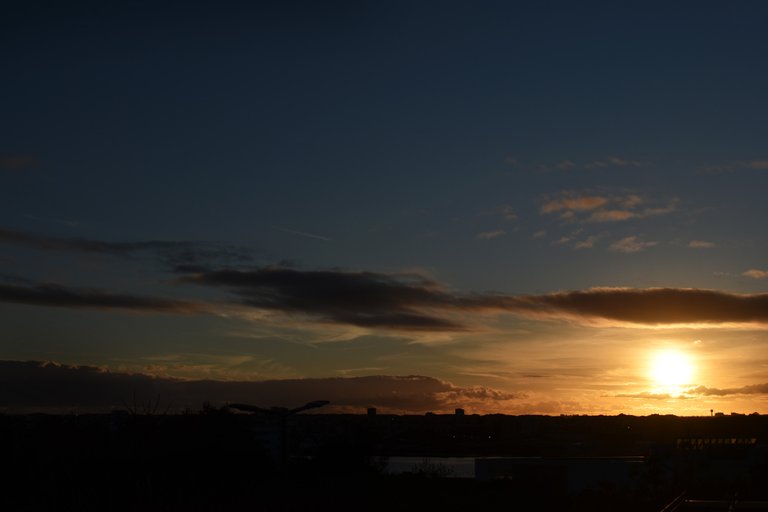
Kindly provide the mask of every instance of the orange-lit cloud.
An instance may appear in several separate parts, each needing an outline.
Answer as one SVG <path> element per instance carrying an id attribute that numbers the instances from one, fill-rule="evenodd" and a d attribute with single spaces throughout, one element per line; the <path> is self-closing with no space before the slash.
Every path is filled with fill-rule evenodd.
<path id="1" fill-rule="evenodd" d="M 610 222 L 627 220 L 636 216 L 636 213 L 626 210 L 601 210 L 593 213 L 588 220 L 594 222 Z"/>
<path id="2" fill-rule="evenodd" d="M 651 241 L 642 241 L 636 236 L 628 236 L 614 243 L 610 246 L 610 249 L 617 252 L 628 253 L 634 253 L 639 252 L 648 248 L 656 246 L 659 242 Z"/>
<path id="3" fill-rule="evenodd" d="M 621 195 L 613 195 L 599 194 L 571 191 L 561 191 L 556 198 L 546 197 L 542 202 L 540 209 L 541 214 L 550 214 L 557 213 L 560 219 L 566 221 L 576 221 L 594 223 L 604 223 L 625 221 L 631 219 L 639 219 L 671 213 L 676 210 L 677 200 L 672 200 L 665 205 L 649 205 L 647 200 L 635 194 Z"/>
<path id="4" fill-rule="evenodd" d="M 688 247 L 697 249 L 712 248 L 716 246 L 716 244 L 712 242 L 699 240 L 693 240 L 689 242 Z"/>
<path id="5" fill-rule="evenodd" d="M 550 213 L 562 211 L 582 211 L 593 210 L 602 206 L 609 202 L 609 198 L 598 196 L 578 196 L 567 194 L 564 197 L 548 200 L 541 205 L 541 213 Z"/>
<path id="6" fill-rule="evenodd" d="M 764 270 L 756 269 L 750 269 L 742 273 L 742 276 L 749 277 L 755 279 L 763 279 L 768 278 L 768 271 Z"/>

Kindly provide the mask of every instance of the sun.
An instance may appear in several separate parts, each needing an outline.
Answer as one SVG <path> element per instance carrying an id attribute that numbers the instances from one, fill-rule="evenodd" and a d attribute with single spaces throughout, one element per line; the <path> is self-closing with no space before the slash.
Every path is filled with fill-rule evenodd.
<path id="1" fill-rule="evenodd" d="M 692 358 L 686 354 L 682 352 L 674 350 L 665 350 L 656 353 L 652 356 L 650 364 L 650 377 L 657 387 L 665 390 L 670 393 L 681 393 L 681 387 L 691 384 L 695 369 Z"/>

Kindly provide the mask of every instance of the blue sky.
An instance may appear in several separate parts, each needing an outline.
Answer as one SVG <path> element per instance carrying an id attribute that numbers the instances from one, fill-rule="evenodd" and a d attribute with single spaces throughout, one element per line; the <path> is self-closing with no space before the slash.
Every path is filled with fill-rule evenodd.
<path id="1" fill-rule="evenodd" d="M 477 408 L 541 412 L 708 411 L 708 397 L 641 398 L 653 385 L 636 361 L 669 346 L 699 359 L 701 370 L 690 385 L 732 389 L 766 383 L 762 299 L 768 276 L 765 191 L 768 184 L 766 34 L 767 6 L 760 2 L 586 2 L 352 2 L 168 3 L 29 2 L 4 5 L 0 25 L 0 229 L 2 359 L 49 361 L 184 378 L 258 379 L 419 374 L 464 386 L 483 386 L 527 398 Z M 622 287 L 635 295 L 651 288 L 708 290 L 757 302 L 755 317 L 660 321 L 648 326 L 604 325 L 604 310 L 587 322 L 572 311 L 543 318 L 497 308 L 455 306 L 469 297 L 540 297 L 597 288 Z M 306 286 L 322 272 L 344 282 L 375 275 L 376 292 L 432 293 L 427 300 L 386 302 L 389 315 L 407 314 L 462 327 L 462 332 L 381 321 L 385 311 L 362 295 L 350 306 L 332 286 L 326 296 L 280 281 L 269 298 L 218 279 L 226 268 L 249 280 L 265 269 L 291 270 Z M 763 394 L 727 394 L 728 403 L 765 408 Z M 703 370 L 719 353 L 734 371 L 715 375 Z M 615 390 L 589 387 L 603 378 Z M 344 314 L 326 305 L 346 303 Z"/>

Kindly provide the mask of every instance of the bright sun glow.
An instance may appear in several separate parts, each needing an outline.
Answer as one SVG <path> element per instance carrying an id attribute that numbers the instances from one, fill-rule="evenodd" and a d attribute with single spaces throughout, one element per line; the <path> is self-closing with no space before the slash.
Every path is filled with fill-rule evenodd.
<path id="1" fill-rule="evenodd" d="M 650 367 L 650 376 L 656 386 L 672 394 L 679 393 L 682 391 L 682 387 L 691 384 L 694 372 L 694 366 L 691 358 L 687 355 L 681 352 L 672 350 L 666 350 L 657 353 L 652 357 Z"/>

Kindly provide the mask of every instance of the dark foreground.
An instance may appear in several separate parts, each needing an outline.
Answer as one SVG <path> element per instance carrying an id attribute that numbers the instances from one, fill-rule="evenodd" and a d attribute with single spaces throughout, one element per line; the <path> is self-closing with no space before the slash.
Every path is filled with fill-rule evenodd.
<path id="1" fill-rule="evenodd" d="M 289 417 L 230 414 L 216 409 L 197 414 L 169 416 L 156 415 L 0 416 L 4 465 L 12 473 L 2 481 L 1 510 L 36 510 L 199 511 L 228 510 L 589 510 L 658 511 L 684 491 L 688 491 L 678 510 L 728 510 L 735 496 L 741 503 L 768 501 L 767 416 L 681 418 L 666 416 L 634 417 L 385 416 L 311 415 Z M 426 457 L 478 456 L 476 478 L 452 478 L 451 469 L 426 461 Z M 387 474 L 388 456 L 425 456 L 425 463 L 402 475 Z"/>

